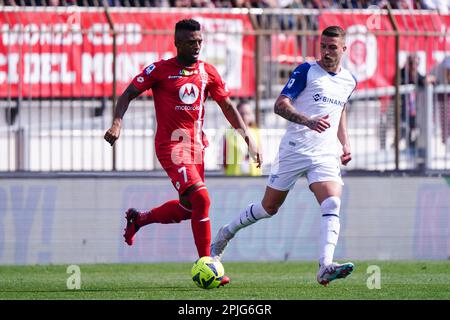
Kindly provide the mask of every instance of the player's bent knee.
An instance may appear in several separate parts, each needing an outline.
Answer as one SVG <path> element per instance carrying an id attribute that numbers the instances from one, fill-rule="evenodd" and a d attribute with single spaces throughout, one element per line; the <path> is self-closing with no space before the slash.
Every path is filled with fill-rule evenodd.
<path id="1" fill-rule="evenodd" d="M 190 201 L 189 196 L 183 195 L 184 196 L 180 196 L 179 199 L 180 206 L 184 209 L 189 210 L 187 211 L 192 210 L 192 205 Z"/>
<path id="2" fill-rule="evenodd" d="M 189 193 L 189 198 L 192 205 L 193 209 L 197 209 L 200 207 L 205 210 L 208 210 L 211 204 L 211 202 L 207 188 L 203 185 L 204 186 L 200 186 L 193 190 Z"/>
<path id="3" fill-rule="evenodd" d="M 336 196 L 333 196 L 326 198 L 321 204 L 320 206 L 323 212 L 339 214 L 339 213 L 341 202 L 340 198 Z"/>

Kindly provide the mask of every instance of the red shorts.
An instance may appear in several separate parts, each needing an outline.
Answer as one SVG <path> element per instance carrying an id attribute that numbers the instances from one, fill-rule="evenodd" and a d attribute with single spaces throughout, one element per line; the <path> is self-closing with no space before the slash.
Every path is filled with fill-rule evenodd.
<path id="1" fill-rule="evenodd" d="M 170 156 L 162 156 L 157 154 L 158 160 L 160 161 L 161 165 L 171 180 L 172 183 L 180 195 L 181 195 L 185 192 L 187 188 L 200 182 L 204 182 L 204 163 L 203 159 L 204 153 L 203 151 L 201 162 L 199 163 L 191 163 L 191 160 L 187 163 L 174 163 Z"/>

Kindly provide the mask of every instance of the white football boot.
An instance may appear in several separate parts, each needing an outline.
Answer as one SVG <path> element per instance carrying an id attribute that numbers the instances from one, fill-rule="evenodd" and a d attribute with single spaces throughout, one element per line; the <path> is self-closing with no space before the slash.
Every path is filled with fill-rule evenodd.
<path id="1" fill-rule="evenodd" d="M 354 263 L 348 262 L 343 264 L 339 264 L 334 262 L 326 266 L 321 266 L 317 274 L 317 280 L 321 285 L 326 286 L 332 281 L 336 279 L 344 278 L 351 274 L 354 269 Z"/>
<path id="2" fill-rule="evenodd" d="M 225 249 L 228 244 L 229 240 L 231 240 L 234 236 L 224 230 L 228 225 L 223 225 L 219 230 L 215 238 L 213 243 L 211 245 L 211 256 L 216 259 L 221 260 L 223 254 Z"/>

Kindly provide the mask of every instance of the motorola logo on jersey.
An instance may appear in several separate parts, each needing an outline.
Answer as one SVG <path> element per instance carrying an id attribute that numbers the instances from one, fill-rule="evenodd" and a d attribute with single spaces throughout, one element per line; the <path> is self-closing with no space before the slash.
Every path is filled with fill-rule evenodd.
<path id="1" fill-rule="evenodd" d="M 190 104 L 194 103 L 197 99 L 199 95 L 199 91 L 198 87 L 194 84 L 190 83 L 186 83 L 180 88 L 179 92 L 179 96 L 181 101 L 186 104 Z"/>

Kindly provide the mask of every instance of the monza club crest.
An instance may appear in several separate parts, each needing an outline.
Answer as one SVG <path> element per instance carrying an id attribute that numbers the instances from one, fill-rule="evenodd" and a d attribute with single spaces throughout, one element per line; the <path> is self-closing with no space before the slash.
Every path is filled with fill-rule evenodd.
<path id="1" fill-rule="evenodd" d="M 179 92 L 179 96 L 181 101 L 186 104 L 190 104 L 194 103 L 197 99 L 199 94 L 199 91 L 198 87 L 194 84 L 190 83 L 186 83 L 180 88 Z"/>

